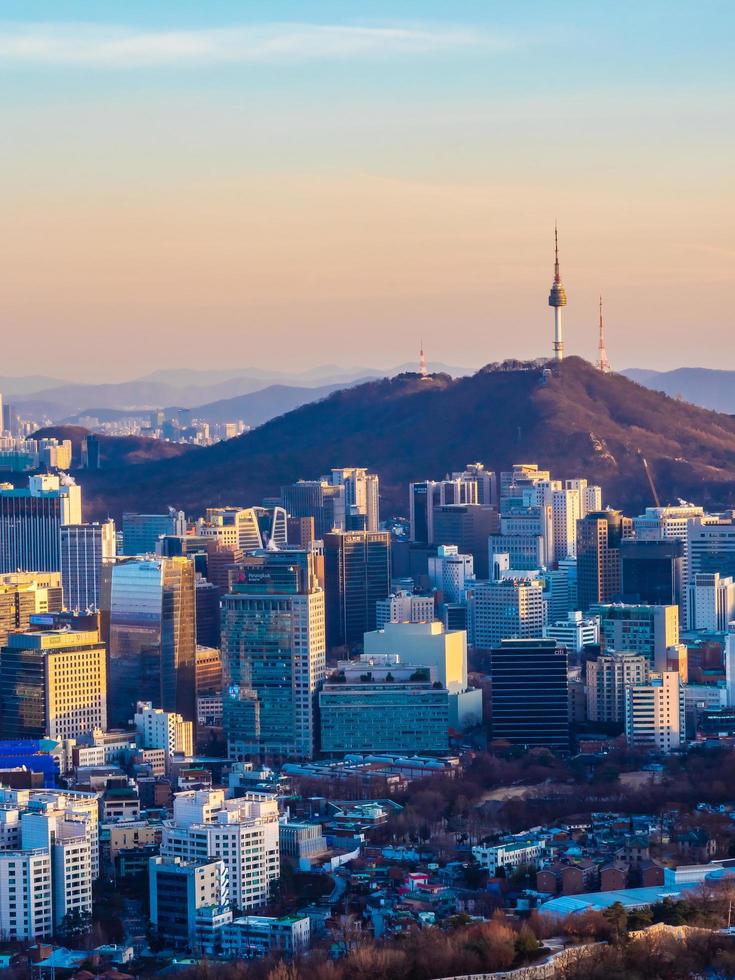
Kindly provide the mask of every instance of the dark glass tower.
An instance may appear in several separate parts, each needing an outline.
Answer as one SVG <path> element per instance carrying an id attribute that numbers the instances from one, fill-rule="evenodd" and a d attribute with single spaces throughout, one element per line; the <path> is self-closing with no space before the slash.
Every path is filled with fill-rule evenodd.
<path id="1" fill-rule="evenodd" d="M 544 746 L 554 751 L 567 752 L 570 747 L 570 735 L 568 689 L 568 658 L 566 649 L 557 645 L 554 639 L 531 639 L 527 640 L 505 640 L 491 652 L 492 702 L 492 738 L 506 740 L 512 744 L 531 747 Z"/>

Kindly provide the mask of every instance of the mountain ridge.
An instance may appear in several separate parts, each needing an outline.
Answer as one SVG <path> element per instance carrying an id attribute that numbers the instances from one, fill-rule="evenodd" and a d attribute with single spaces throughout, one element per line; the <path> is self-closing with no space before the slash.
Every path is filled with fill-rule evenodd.
<path id="1" fill-rule="evenodd" d="M 407 513 L 407 485 L 412 479 L 437 478 L 476 459 L 499 471 L 519 461 L 536 461 L 559 479 L 583 476 L 602 484 L 606 502 L 631 510 L 652 502 L 639 454 L 649 459 L 662 499 L 694 498 L 715 508 L 735 504 L 735 419 L 677 401 L 616 374 L 604 375 L 580 358 L 570 357 L 560 364 L 509 362 L 487 366 L 473 375 L 457 379 L 439 374 L 423 380 L 413 372 L 341 390 L 272 420 L 242 436 L 203 450 L 192 457 L 136 465 L 134 493 L 116 473 L 89 473 L 82 476 L 91 515 L 121 513 L 126 507 L 149 510 L 169 504 L 176 487 L 177 505 L 194 514 L 216 504 L 253 504 L 299 478 L 316 478 L 334 466 L 363 465 L 380 474 L 383 514 Z"/>

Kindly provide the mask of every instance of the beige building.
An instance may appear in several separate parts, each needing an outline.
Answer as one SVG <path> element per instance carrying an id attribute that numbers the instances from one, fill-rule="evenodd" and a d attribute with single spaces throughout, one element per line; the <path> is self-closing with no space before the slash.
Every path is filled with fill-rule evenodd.
<path id="1" fill-rule="evenodd" d="M 646 656 L 630 652 L 620 652 L 601 655 L 597 660 L 588 661 L 586 667 L 587 695 L 587 717 L 590 722 L 623 723 L 625 718 L 625 691 L 628 686 L 646 684 L 649 676 L 649 662 Z"/>
<path id="2" fill-rule="evenodd" d="M 107 726 L 106 650 L 96 631 L 49 630 L 37 632 L 12 634 L 0 653 L 0 692 L 3 702 L 2 734 L 6 738 L 40 738 L 45 736 L 60 741 L 73 738 L 98 728 L 104 730 Z"/>
<path id="3" fill-rule="evenodd" d="M 15 572 L 0 575 L 0 646 L 5 644 L 10 633 L 27 629 L 32 615 L 60 611 L 63 607 L 61 577 L 60 572 Z"/>

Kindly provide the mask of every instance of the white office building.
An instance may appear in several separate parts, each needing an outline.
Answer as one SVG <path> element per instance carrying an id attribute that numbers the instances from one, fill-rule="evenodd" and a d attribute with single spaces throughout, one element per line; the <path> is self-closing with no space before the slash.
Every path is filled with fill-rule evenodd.
<path id="1" fill-rule="evenodd" d="M 543 585 L 540 580 L 528 578 L 506 578 L 496 582 L 477 582 L 472 590 L 470 604 L 473 643 L 476 648 L 489 650 L 499 646 L 502 640 L 542 637 L 546 622 L 547 608 L 543 593 Z"/>
<path id="2" fill-rule="evenodd" d="M 139 742 L 144 749 L 163 749 L 169 759 L 178 753 L 188 757 L 193 756 L 193 726 L 191 721 L 185 721 L 180 714 L 153 707 L 151 702 L 138 702 L 134 722 Z"/>
<path id="3" fill-rule="evenodd" d="M 653 748 L 665 753 L 683 747 L 685 740 L 685 703 L 679 673 L 673 671 L 651 672 L 647 683 L 627 686 L 625 693 L 625 731 L 630 745 Z"/>
<path id="4" fill-rule="evenodd" d="M 63 524 L 82 524 L 82 500 L 81 489 L 70 476 L 34 475 L 29 478 L 28 489 L 16 489 L 9 485 L 0 485 L 0 573 L 22 571 L 60 571 L 60 529 Z"/>
<path id="5" fill-rule="evenodd" d="M 442 593 L 442 600 L 447 603 L 464 603 L 466 599 L 467 588 L 475 581 L 473 556 L 469 554 L 460 554 L 457 545 L 440 545 L 437 549 L 437 555 L 428 558 L 428 576 L 432 587 Z"/>
<path id="6" fill-rule="evenodd" d="M 100 598 L 104 565 L 113 565 L 116 555 L 116 532 L 114 520 L 109 520 L 103 523 L 71 524 L 62 526 L 60 530 L 60 567 L 65 608 L 74 611 L 96 610 L 100 608 Z"/>
<path id="7" fill-rule="evenodd" d="M 556 639 L 559 645 L 565 646 L 569 650 L 579 653 L 585 646 L 599 643 L 599 618 L 595 616 L 585 617 L 581 611 L 568 612 L 567 619 L 554 622 L 547 625 L 544 629 L 543 636 Z"/>
<path id="8" fill-rule="evenodd" d="M 693 575 L 687 588 L 687 620 L 689 629 L 698 630 L 725 631 L 731 621 L 735 619 L 735 582 L 731 576 L 723 576 L 716 572 L 701 572 Z"/>
<path id="9" fill-rule="evenodd" d="M 407 622 L 411 623 L 432 622 L 435 616 L 434 596 L 417 595 L 404 591 L 400 591 L 390 595 L 386 599 L 376 600 L 376 627 L 381 630 L 386 624 Z"/>

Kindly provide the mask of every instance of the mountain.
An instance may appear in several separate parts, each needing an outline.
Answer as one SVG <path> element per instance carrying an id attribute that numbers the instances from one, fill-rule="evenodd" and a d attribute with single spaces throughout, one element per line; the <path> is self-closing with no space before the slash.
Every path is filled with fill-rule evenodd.
<path id="1" fill-rule="evenodd" d="M 257 413 L 263 418 L 282 413 L 306 400 L 298 396 L 288 397 L 286 388 L 336 388 L 368 378 L 390 376 L 414 369 L 414 365 L 403 365 L 390 369 L 340 368 L 332 364 L 298 373 L 273 372 L 260 369 L 228 370 L 160 370 L 146 377 L 125 382 L 90 384 L 66 383 L 38 378 L 40 387 L 34 389 L 30 379 L 4 379 L 9 388 L 17 392 L 12 399 L 13 405 L 26 416 L 51 418 L 56 423 L 76 420 L 86 415 L 100 417 L 100 412 L 121 411 L 130 414 L 168 406 L 192 409 L 214 402 L 256 392 L 277 384 L 283 389 L 284 397 L 281 404 L 268 411 Z M 468 374 L 466 369 L 434 363 L 429 369 L 454 374 Z M 315 398 L 322 397 L 322 391 L 315 394 Z"/>
<path id="2" fill-rule="evenodd" d="M 655 390 L 664 392 L 673 397 L 683 399 L 694 404 L 720 412 L 735 414 L 735 371 L 701 368 L 686 368 L 686 367 L 664 372 L 635 369 L 629 369 L 623 372 L 625 376 Z"/>
<path id="3" fill-rule="evenodd" d="M 122 436 L 118 437 L 98 435 L 101 464 L 107 472 L 124 469 L 146 463 L 172 459 L 199 452 L 202 448 L 189 444 L 173 443 L 140 436 Z M 89 431 L 83 427 L 71 425 L 45 427 L 35 432 L 31 438 L 55 438 L 59 440 L 69 439 L 72 443 L 73 460 L 80 461 L 82 444 Z"/>
<path id="4" fill-rule="evenodd" d="M 241 420 L 252 427 L 260 425 L 279 415 L 283 414 L 308 403 L 321 399 L 346 386 L 350 386 L 350 382 L 314 387 L 299 387 L 284 385 L 271 385 L 255 392 L 196 406 L 191 411 L 193 417 L 210 423 Z"/>
<path id="5" fill-rule="evenodd" d="M 14 376 L 0 377 L 0 392 L 7 401 L 16 397 L 36 393 L 63 385 L 63 381 L 59 379 L 38 375 Z"/>
<path id="6" fill-rule="evenodd" d="M 634 512 L 652 501 L 639 454 L 647 456 L 662 500 L 694 499 L 712 507 L 735 505 L 735 419 L 679 402 L 616 374 L 604 375 L 579 358 L 571 357 L 559 365 L 515 362 L 487 366 L 472 376 L 456 379 L 440 374 L 423 381 L 414 373 L 343 389 L 273 420 L 244 435 L 182 458 L 138 465 L 126 481 L 120 471 L 82 474 L 89 515 L 119 514 L 125 509 L 150 510 L 173 504 L 197 515 L 208 505 L 258 503 L 264 496 L 278 493 L 280 486 L 300 478 L 315 478 L 334 466 L 364 465 L 380 474 L 383 514 L 407 512 L 407 483 L 424 478 L 437 478 L 476 459 L 499 471 L 518 461 L 534 461 L 551 470 L 557 479 L 585 476 L 603 485 L 606 501 Z"/>

